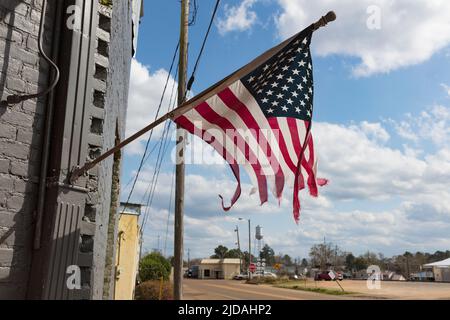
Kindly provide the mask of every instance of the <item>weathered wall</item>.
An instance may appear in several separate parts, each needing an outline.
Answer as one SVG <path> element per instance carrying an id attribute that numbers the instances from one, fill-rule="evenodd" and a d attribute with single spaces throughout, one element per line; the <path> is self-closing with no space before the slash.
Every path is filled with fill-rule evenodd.
<path id="1" fill-rule="evenodd" d="M 26 288 L 31 258 L 31 245 L 33 230 L 32 218 L 36 205 L 36 194 L 40 170 L 40 153 L 44 121 L 45 103 L 44 99 L 34 99 L 9 107 L 0 107 L 0 299 L 9 298 L 25 298 Z M 41 0 L 7 0 L 0 2 L 0 97 L 2 101 L 9 94 L 35 93 L 40 89 L 46 87 L 49 73 L 47 64 L 38 55 L 38 37 L 41 7 Z M 47 29 L 52 27 L 53 13 L 53 7 L 51 3 L 48 7 Z M 50 43 L 48 34 L 45 38 L 45 49 L 49 52 Z"/>
<path id="2" fill-rule="evenodd" d="M 40 158 L 46 101 L 27 101 L 12 107 L 0 109 L 0 298 L 25 298 L 32 253 L 33 215 L 36 205 L 36 193 L 40 170 Z M 114 145 L 116 137 L 123 139 L 124 131 L 132 45 L 131 8 L 126 1 L 114 1 L 112 8 L 100 6 L 96 42 L 97 46 L 94 57 L 95 65 L 92 101 L 84 105 L 89 116 L 87 144 L 89 157 L 93 158 Z M 38 89 L 46 87 L 49 73 L 48 66 L 40 63 L 37 45 L 40 17 L 41 0 L 1 0 L 0 5 L 0 95 L 2 100 L 11 93 L 35 93 Z M 89 190 L 84 207 L 80 233 L 81 239 L 63 236 L 75 247 L 80 249 L 78 258 L 93 255 L 92 263 L 87 261 L 82 269 L 82 283 L 89 293 L 85 298 L 102 299 L 106 279 L 114 276 L 112 270 L 104 277 L 105 260 L 114 261 L 115 230 L 117 229 L 116 210 L 111 210 L 111 194 L 118 191 L 112 190 L 113 156 L 90 171 L 87 186 Z M 49 1 L 49 17 L 53 17 L 54 1 Z M 50 47 L 51 32 L 46 37 L 46 48 Z M 46 26 L 52 29 L 52 19 L 48 19 Z M 112 290 L 107 290 L 106 298 L 111 297 Z M 115 281 L 109 281 L 111 287 Z"/>
<path id="3" fill-rule="evenodd" d="M 134 296 L 134 292 L 139 260 L 140 240 L 139 217 L 138 215 L 125 213 L 120 215 L 119 219 L 118 234 L 121 240 L 118 240 L 117 249 L 116 263 L 118 275 L 116 275 L 114 300 L 133 300 Z"/>
<path id="4" fill-rule="evenodd" d="M 114 146 L 116 137 L 116 129 L 120 139 L 124 138 L 126 110 L 128 97 L 129 78 L 132 54 L 132 37 L 131 8 L 127 1 L 114 1 L 112 8 L 101 6 L 99 25 L 104 28 L 102 21 L 107 25 L 106 17 L 110 17 L 109 52 L 107 59 L 102 55 L 96 55 L 96 62 L 107 68 L 104 119 L 103 117 L 102 150 L 105 151 Z M 107 266 L 109 271 L 105 276 L 105 260 L 114 261 L 114 247 L 117 237 L 117 218 L 113 215 L 117 215 L 117 210 L 113 210 L 110 217 L 113 157 L 109 157 L 98 168 L 98 184 L 96 212 L 96 221 L 97 227 L 94 240 L 94 257 L 92 287 L 92 298 L 102 300 L 105 283 L 105 277 L 110 279 L 105 298 L 111 298 L 114 284 L 114 275 L 111 269 L 111 265 Z M 107 40 L 108 27 L 98 32 L 99 39 Z M 108 237 L 108 229 L 115 232 Z M 117 199 L 115 205 L 118 206 Z M 110 243 L 108 247 L 108 238 Z"/>

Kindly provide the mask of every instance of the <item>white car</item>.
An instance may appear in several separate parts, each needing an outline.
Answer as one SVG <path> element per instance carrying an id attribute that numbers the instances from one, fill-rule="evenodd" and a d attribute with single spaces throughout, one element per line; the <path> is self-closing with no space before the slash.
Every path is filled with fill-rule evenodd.
<path id="1" fill-rule="evenodd" d="M 243 280 L 248 279 L 248 274 L 238 274 L 234 276 L 233 279 L 236 280 Z"/>
<path id="2" fill-rule="evenodd" d="M 263 276 L 265 277 L 276 278 L 277 278 L 277 275 L 271 272 L 264 272 Z"/>

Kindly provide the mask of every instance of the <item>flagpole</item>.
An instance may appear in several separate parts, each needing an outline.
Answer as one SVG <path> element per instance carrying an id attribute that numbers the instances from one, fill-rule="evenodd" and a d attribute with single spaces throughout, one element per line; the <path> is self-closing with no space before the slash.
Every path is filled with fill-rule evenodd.
<path id="1" fill-rule="evenodd" d="M 219 91 L 227 86 L 237 79 L 239 75 L 244 74 L 254 69 L 254 65 L 259 63 L 267 59 L 290 41 L 296 35 L 286 40 L 262 54 L 245 66 L 239 69 L 221 81 L 206 89 L 187 102 L 179 103 L 176 109 L 167 113 L 148 125 L 131 136 L 122 141 L 114 147 L 99 156 L 91 162 L 86 162 L 82 167 L 74 167 L 69 174 L 68 179 L 70 184 L 75 184 L 79 177 L 85 174 L 89 170 L 96 166 L 100 162 L 104 160 L 127 145 L 162 123 L 170 119 L 174 119 L 195 107 L 197 102 L 201 100 L 205 100 L 213 95 L 213 91 Z M 336 19 L 336 15 L 332 10 L 325 15 L 321 17 L 318 21 L 314 23 L 313 30 L 316 31 L 320 28 L 325 26 Z"/>
<path id="2" fill-rule="evenodd" d="M 183 274 L 183 253 L 184 221 L 183 223 L 184 213 L 184 196 L 185 172 L 184 157 L 186 133 L 178 124 L 177 127 L 176 156 L 176 168 L 175 201 L 174 244 L 174 300 L 181 300 L 183 296 L 182 284 Z M 186 83 L 187 61 L 188 39 L 189 2 L 189 0 L 182 0 L 181 5 L 180 32 L 180 45 L 178 81 L 178 106 L 180 106 L 185 102 L 186 96 Z"/>

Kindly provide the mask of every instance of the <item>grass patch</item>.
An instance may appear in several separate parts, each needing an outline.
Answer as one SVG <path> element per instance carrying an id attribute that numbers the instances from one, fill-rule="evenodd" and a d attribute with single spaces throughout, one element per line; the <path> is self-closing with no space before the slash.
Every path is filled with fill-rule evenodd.
<path id="1" fill-rule="evenodd" d="M 246 283 L 249 284 L 267 284 L 271 285 L 282 284 L 289 282 L 289 280 L 288 279 L 280 278 L 259 277 L 254 277 L 250 280 L 247 280 Z"/>
<path id="2" fill-rule="evenodd" d="M 334 289 L 311 287 L 307 287 L 299 285 L 276 285 L 275 287 L 291 289 L 318 293 L 332 295 L 340 296 L 343 295 L 355 294 L 355 292 L 345 291 Z"/>

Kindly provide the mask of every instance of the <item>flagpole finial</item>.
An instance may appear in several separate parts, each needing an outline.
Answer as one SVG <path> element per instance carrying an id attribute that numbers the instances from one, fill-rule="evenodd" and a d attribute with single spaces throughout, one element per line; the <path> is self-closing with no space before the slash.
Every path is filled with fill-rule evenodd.
<path id="1" fill-rule="evenodd" d="M 314 23 L 314 31 L 318 30 L 318 29 L 327 25 L 328 23 L 336 20 L 336 15 L 334 11 L 329 11 L 326 15 L 321 17 L 318 21 Z"/>

